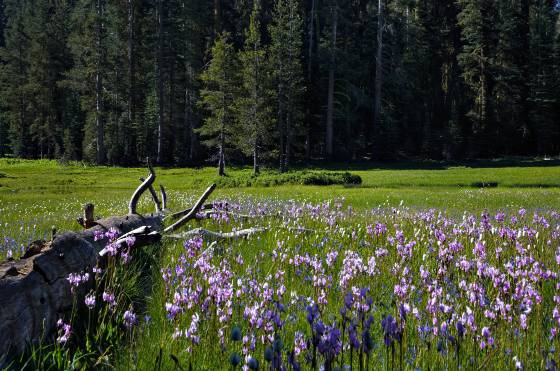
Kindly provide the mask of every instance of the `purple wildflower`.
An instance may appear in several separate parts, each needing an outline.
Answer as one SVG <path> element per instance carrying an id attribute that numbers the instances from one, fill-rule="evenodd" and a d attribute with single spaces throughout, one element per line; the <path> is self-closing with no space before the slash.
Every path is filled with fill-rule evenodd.
<path id="1" fill-rule="evenodd" d="M 86 296 L 84 301 L 86 306 L 90 309 L 92 309 L 95 305 L 96 301 L 95 296 L 91 294 Z"/>
<path id="2" fill-rule="evenodd" d="M 129 329 L 136 325 L 138 322 L 136 315 L 136 314 L 133 313 L 132 310 L 126 310 L 123 316 L 125 326 Z"/>

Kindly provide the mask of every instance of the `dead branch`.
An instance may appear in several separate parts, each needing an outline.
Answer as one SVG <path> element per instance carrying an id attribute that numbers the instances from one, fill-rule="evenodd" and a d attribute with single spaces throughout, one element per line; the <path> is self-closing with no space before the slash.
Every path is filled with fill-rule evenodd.
<path id="1" fill-rule="evenodd" d="M 159 213 L 163 210 L 162 209 L 160 201 L 152 184 L 149 184 L 148 189 L 151 195 L 153 201 L 155 205 L 156 211 L 158 213 Z M 144 182 L 145 180 L 142 176 L 139 181 Z"/>
<path id="2" fill-rule="evenodd" d="M 175 231 L 189 221 L 195 218 L 200 208 L 206 200 L 214 190 L 217 184 L 212 184 L 202 195 L 189 212 L 189 213 L 184 216 L 176 222 L 170 226 L 164 229 L 164 233 L 167 233 Z"/>
<path id="3" fill-rule="evenodd" d="M 129 214 L 137 214 L 137 204 L 139 200 L 141 195 L 151 186 L 155 180 L 156 175 L 149 161 L 148 160 L 148 165 L 150 172 L 150 174 L 146 180 L 142 182 L 140 186 L 134 192 L 129 203 Z"/>
<path id="4" fill-rule="evenodd" d="M 302 233 L 304 232 L 309 233 L 318 233 L 319 231 L 312 229 L 301 227 L 293 227 L 285 226 L 281 228 L 283 228 L 288 230 Z"/>
<path id="5" fill-rule="evenodd" d="M 174 220 L 188 214 L 192 209 L 192 206 L 188 208 L 168 215 L 163 219 L 169 219 Z M 200 211 L 213 209 L 213 204 L 209 203 L 210 204 L 204 204 L 200 209 Z"/>
<path id="6" fill-rule="evenodd" d="M 162 211 L 165 211 L 167 208 L 167 195 L 164 187 L 161 183 L 160 185 L 161 198 L 162 202 L 161 207 Z"/>
<path id="7" fill-rule="evenodd" d="M 214 215 L 217 215 L 224 214 L 235 219 L 252 219 L 253 217 L 249 215 L 245 214 L 243 214 L 227 211 L 205 210 L 200 212 L 199 211 L 200 218 L 197 217 L 197 219 L 202 219 L 211 218 L 213 214 Z"/>
<path id="8" fill-rule="evenodd" d="M 178 234 L 164 235 L 165 238 L 182 239 L 188 238 L 194 236 L 200 236 L 208 238 L 217 239 L 231 239 L 250 236 L 255 233 L 265 232 L 268 229 L 261 227 L 253 227 L 251 228 L 229 232 L 217 232 L 209 230 L 202 228 L 197 228 Z"/>
<path id="9" fill-rule="evenodd" d="M 161 234 L 157 231 L 151 231 L 150 226 L 142 226 L 131 231 L 126 233 L 120 237 L 114 242 L 111 244 L 119 249 L 123 248 L 130 243 L 134 246 L 141 246 L 150 245 L 157 242 L 161 241 Z M 111 247 L 107 246 L 99 252 L 99 256 L 103 257 L 109 253 Z M 132 241 L 128 239 L 133 238 Z"/>

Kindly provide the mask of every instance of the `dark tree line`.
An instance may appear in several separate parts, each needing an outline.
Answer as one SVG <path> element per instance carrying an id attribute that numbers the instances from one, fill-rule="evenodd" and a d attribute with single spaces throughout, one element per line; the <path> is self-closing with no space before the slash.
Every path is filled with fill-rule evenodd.
<path id="1" fill-rule="evenodd" d="M 261 164 L 278 166 L 282 170 L 312 160 L 346 160 L 413 158 L 458 159 L 507 155 L 554 155 L 560 153 L 560 4 L 555 0 L 212 0 L 0 0 L 0 154 L 29 158 L 61 158 L 132 166 L 148 156 L 163 164 L 196 165 L 215 160 L 223 171 L 226 163 L 252 163 L 257 173 Z"/>

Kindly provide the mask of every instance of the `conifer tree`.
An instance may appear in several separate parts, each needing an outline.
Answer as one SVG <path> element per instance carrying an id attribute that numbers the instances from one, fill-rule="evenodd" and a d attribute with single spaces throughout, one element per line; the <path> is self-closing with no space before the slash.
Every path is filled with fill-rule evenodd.
<path id="1" fill-rule="evenodd" d="M 555 109 L 560 104 L 558 77 L 559 62 L 555 49 L 555 38 L 558 43 L 559 32 L 556 28 L 560 23 L 558 4 L 553 0 L 536 0 L 530 10 L 530 51 L 531 57 L 530 94 L 529 99 L 531 103 L 530 113 L 531 127 L 533 128 L 536 139 L 536 150 L 539 155 L 548 155 L 560 149 L 560 122 Z"/>
<path id="2" fill-rule="evenodd" d="M 305 90 L 304 86 L 302 65 L 301 61 L 303 44 L 303 23 L 300 13 L 298 0 L 278 0 L 275 5 L 273 16 L 273 21 L 269 29 L 271 37 L 270 57 L 272 62 L 272 74 L 274 81 L 278 112 L 277 119 L 279 139 L 280 171 L 286 171 L 292 161 L 294 146 L 294 140 L 298 134 L 302 137 L 306 133 L 301 133 L 303 116 L 302 107 L 302 96 Z"/>
<path id="3" fill-rule="evenodd" d="M 503 138 L 504 147 L 499 150 L 503 153 L 520 153 L 529 147 L 530 132 L 528 98 L 529 88 L 528 84 L 530 76 L 529 63 L 526 52 L 529 48 L 530 33 L 529 28 L 529 2 L 525 0 L 497 0 L 499 19 L 496 27 L 498 37 L 496 57 L 496 85 L 493 100 L 499 113 L 496 124 L 499 136 Z"/>
<path id="4" fill-rule="evenodd" d="M 7 144 L 8 132 L 6 123 L 2 113 L 3 109 L 0 104 L 0 157 L 3 157 L 5 155 L 7 148 Z M 4 37 L 5 21 L 4 6 L 4 2 L 0 0 L 0 51 L 5 47 Z"/>
<path id="5" fill-rule="evenodd" d="M 65 84 L 75 90 L 80 96 L 82 109 L 86 112 L 84 131 L 83 151 L 85 159 L 101 164 L 106 162 L 105 131 L 105 123 L 107 116 L 104 93 L 104 80 L 107 74 L 107 54 L 105 21 L 106 13 L 106 5 L 104 0 L 79 0 L 72 13 L 72 31 L 69 37 L 69 45 L 74 61 L 73 67 L 67 74 Z"/>
<path id="6" fill-rule="evenodd" d="M 226 155 L 240 165 L 251 156 L 254 171 L 278 159 L 280 170 L 285 171 L 292 163 L 323 157 L 325 161 L 406 156 L 437 159 L 517 155 L 554 155 L 560 151 L 560 37 L 559 0 L 455 0 L 451 1 L 371 0 L 238 0 L 232 1 L 156 0 L 151 2 L 136 0 L 0 0 L 0 155 L 36 158 L 84 159 L 96 163 L 133 165 L 148 156 L 170 165 L 201 165 L 215 148 L 222 168 Z M 228 83 L 220 85 L 210 71 L 212 46 L 224 31 L 229 31 L 228 53 L 238 49 L 242 64 L 221 63 L 226 69 Z M 199 136 L 206 131 L 207 144 L 215 140 L 210 152 L 199 146 Z M 226 90 L 223 103 L 211 98 Z"/>
<path id="7" fill-rule="evenodd" d="M 260 0 L 254 0 L 253 9 L 251 13 L 249 27 L 246 33 L 244 48 L 240 53 L 240 61 L 242 69 L 242 92 L 239 96 L 237 103 L 238 115 L 237 119 L 238 127 L 236 139 L 239 148 L 247 155 L 253 155 L 253 174 L 260 174 L 260 153 L 264 145 L 264 140 L 270 125 L 270 112 L 267 100 L 267 86 L 268 73 L 265 68 L 266 64 L 266 53 L 261 41 L 261 7 Z"/>
<path id="8" fill-rule="evenodd" d="M 208 110 L 208 115 L 197 132 L 205 138 L 203 143 L 212 150 L 217 152 L 218 166 L 218 174 L 221 176 L 225 175 L 225 165 L 226 151 L 231 148 L 234 120 L 234 106 L 238 91 L 238 65 L 234 48 L 230 41 L 230 35 L 224 31 L 215 41 L 211 51 L 211 60 L 207 68 L 201 76 L 204 86 L 200 93 L 201 97 L 201 104 Z"/>
<path id="9" fill-rule="evenodd" d="M 64 0 L 55 2 L 36 2 L 26 18 L 26 33 L 30 41 L 28 52 L 28 67 L 27 81 L 25 88 L 29 95 L 32 105 L 30 130 L 31 138 L 35 144 L 35 157 L 45 158 L 60 157 L 64 154 L 63 137 L 65 128 L 63 118 L 71 118 L 64 112 L 74 109 L 65 98 L 67 93 L 58 84 L 65 72 L 71 65 L 71 57 L 66 42 L 69 33 L 68 14 L 70 10 L 70 4 Z"/>
<path id="10" fill-rule="evenodd" d="M 496 13 L 496 3 L 492 0 L 458 0 L 461 10 L 458 16 L 458 22 L 461 29 L 461 39 L 463 43 L 463 48 L 458 58 L 466 85 L 469 89 L 469 93 L 471 100 L 468 115 L 472 123 L 471 132 L 472 139 L 469 152 L 471 156 L 488 156 L 492 154 L 493 147 L 490 145 L 495 137 L 495 127 L 493 102 L 492 97 L 494 93 L 495 81 L 495 59 L 496 45 L 495 28 L 497 24 Z"/>
<path id="11" fill-rule="evenodd" d="M 25 88 L 27 81 L 29 65 L 28 60 L 29 40 L 26 34 L 25 20 L 32 6 L 29 1 L 10 0 L 5 2 L 5 13 L 7 17 L 5 32 L 5 47 L 0 50 L 0 93 L 1 97 L 0 102 L 3 111 L 2 119 L 6 122 L 12 154 L 18 157 L 29 157 L 31 149 L 31 143 L 29 129 L 30 125 L 29 112 L 29 95 Z"/>

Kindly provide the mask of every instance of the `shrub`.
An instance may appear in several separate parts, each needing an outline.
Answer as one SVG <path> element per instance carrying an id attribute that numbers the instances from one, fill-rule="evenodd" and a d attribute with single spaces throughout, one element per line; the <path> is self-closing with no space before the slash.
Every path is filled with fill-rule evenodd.
<path id="1" fill-rule="evenodd" d="M 292 171 L 287 173 L 267 172 L 263 173 L 257 176 L 246 174 L 221 177 L 216 180 L 218 187 L 266 187 L 282 185 L 339 185 L 357 185 L 361 184 L 362 180 L 360 176 L 346 172 L 307 171 Z"/>
<path id="2" fill-rule="evenodd" d="M 475 182 L 471 184 L 472 187 L 479 188 L 494 188 L 498 187 L 498 182 L 490 181 L 492 182 L 487 182 L 481 181 L 483 182 Z"/>

